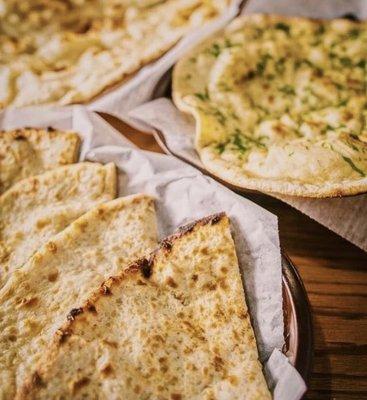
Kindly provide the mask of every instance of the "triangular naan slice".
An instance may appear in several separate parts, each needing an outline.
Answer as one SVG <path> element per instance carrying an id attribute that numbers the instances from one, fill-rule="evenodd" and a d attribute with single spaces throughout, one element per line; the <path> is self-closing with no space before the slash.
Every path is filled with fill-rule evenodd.
<path id="1" fill-rule="evenodd" d="M 10 131 L 0 131 L 0 193 L 4 192 L 16 182 L 20 180 L 31 176 L 40 174 L 50 169 L 60 166 L 73 163 L 77 161 L 80 142 L 78 135 L 73 132 L 56 130 L 51 128 L 46 129 L 28 128 L 24 128 Z"/>
<path id="2" fill-rule="evenodd" d="M 257 347 L 245 301 L 238 263 L 227 217 L 223 214 L 217 214 L 185 227 L 177 234 L 165 240 L 153 255 L 130 266 L 126 272 L 106 281 L 84 306 L 70 311 L 69 320 L 58 332 L 52 346 L 17 397 L 23 399 L 58 399 L 62 398 L 85 399 L 168 399 L 172 400 L 215 399 L 271 399 L 258 358 Z"/>
<path id="3" fill-rule="evenodd" d="M 61 231 L 73 221 L 90 209 L 103 202 L 111 200 L 116 196 L 116 172 L 114 164 L 110 163 L 104 166 L 102 164 L 85 162 L 57 168 L 40 175 L 28 178 L 19 182 L 0 196 L 0 288 L 17 268 L 18 268 L 43 244 L 51 237 Z"/>
<path id="4" fill-rule="evenodd" d="M 13 399 L 16 388 L 46 349 L 56 329 L 60 327 L 71 309 L 83 303 L 88 297 L 105 279 L 121 270 L 135 259 L 143 256 L 157 245 L 154 203 L 150 197 L 143 195 L 138 195 L 117 199 L 101 205 L 85 214 L 46 244 L 20 269 L 16 271 L 0 292 L 0 399 Z"/>

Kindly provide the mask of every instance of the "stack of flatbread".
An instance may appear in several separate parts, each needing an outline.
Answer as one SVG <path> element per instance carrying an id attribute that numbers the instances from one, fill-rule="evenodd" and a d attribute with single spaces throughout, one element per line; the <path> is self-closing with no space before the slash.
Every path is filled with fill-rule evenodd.
<path id="1" fill-rule="evenodd" d="M 22 137 L 26 149 L 21 159 L 2 159 L 6 168 L 19 172 L 2 176 L 2 184 L 8 188 L 0 197 L 0 266 L 1 270 L 0 305 L 0 399 L 112 399 L 270 399 L 271 395 L 264 378 L 246 302 L 229 220 L 225 214 L 216 214 L 185 226 L 158 244 L 154 199 L 147 195 L 138 194 L 116 199 L 116 172 L 113 164 L 75 163 L 79 140 L 75 133 L 28 129 L 2 134 L 6 140 L 0 143 L 0 151 L 5 152 L 5 147 L 18 150 L 18 136 Z"/>

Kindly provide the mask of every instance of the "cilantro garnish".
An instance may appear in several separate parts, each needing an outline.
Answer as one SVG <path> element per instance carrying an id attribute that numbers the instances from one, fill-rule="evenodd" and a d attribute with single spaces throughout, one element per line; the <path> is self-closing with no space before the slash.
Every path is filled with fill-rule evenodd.
<path id="1" fill-rule="evenodd" d="M 281 87 L 280 86 L 279 91 L 281 91 L 283 93 L 290 95 L 294 95 L 296 94 L 295 91 L 294 87 L 293 87 L 290 85 L 285 85 Z"/>
<path id="2" fill-rule="evenodd" d="M 280 22 L 275 25 L 275 29 L 281 30 L 285 32 L 288 36 L 290 33 L 290 29 L 289 25 L 288 25 L 284 23 Z"/>
<path id="3" fill-rule="evenodd" d="M 210 100 L 208 89 L 206 88 L 204 92 L 205 93 L 194 93 L 194 96 L 200 99 L 201 101 L 205 101 Z"/>
<path id="4" fill-rule="evenodd" d="M 360 174 L 362 177 L 366 176 L 364 172 L 356 166 L 352 160 L 349 157 L 343 156 L 342 157 L 346 163 L 347 162 L 353 170 Z"/>

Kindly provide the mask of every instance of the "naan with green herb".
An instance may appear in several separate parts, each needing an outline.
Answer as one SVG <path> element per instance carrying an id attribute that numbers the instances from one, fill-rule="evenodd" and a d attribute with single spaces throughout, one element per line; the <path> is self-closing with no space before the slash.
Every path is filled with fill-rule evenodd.
<path id="1" fill-rule="evenodd" d="M 324 21 L 265 15 L 252 15 L 238 18 L 217 36 L 203 43 L 179 62 L 174 69 L 173 94 L 175 103 L 182 110 L 194 115 L 196 122 L 196 147 L 206 168 L 215 175 L 232 184 L 242 188 L 308 197 L 323 197 L 349 195 L 367 192 L 367 23 L 340 19 Z"/>

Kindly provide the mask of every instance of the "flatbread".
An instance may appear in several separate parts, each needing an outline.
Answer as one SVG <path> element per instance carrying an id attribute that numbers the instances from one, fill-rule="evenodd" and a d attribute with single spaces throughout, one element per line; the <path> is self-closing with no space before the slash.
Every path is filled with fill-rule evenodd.
<path id="1" fill-rule="evenodd" d="M 17 399 L 58 399 L 62 398 L 85 399 L 170 399 L 174 400 L 197 399 L 271 399 L 258 358 L 256 343 L 245 301 L 238 263 L 227 217 L 223 214 L 217 214 L 184 227 L 179 233 L 163 241 L 157 251 L 148 258 L 143 259 L 131 265 L 128 270 L 106 281 L 83 307 L 71 310 L 68 321 L 57 333 L 53 346 L 45 354 L 36 370 L 23 387 Z"/>
<path id="2" fill-rule="evenodd" d="M 140 0 L 92 0 L 84 1 L 34 0 L 30 1 L 7 0 L 2 6 L 0 24 L 0 108 L 9 106 L 20 107 L 38 104 L 66 104 L 88 102 L 108 88 L 130 77 L 145 65 L 157 59 L 165 53 L 190 31 L 201 26 L 222 14 L 229 5 L 230 0 Z"/>
<path id="3" fill-rule="evenodd" d="M 43 174 L 25 179 L 17 183 L 10 189 L 0 196 L 0 287 L 6 282 L 14 271 L 23 265 L 34 252 L 49 239 L 87 211 L 99 204 L 113 199 L 116 194 L 116 172 L 114 164 L 110 163 L 104 166 L 97 163 L 84 162 L 54 169 Z"/>
<path id="4" fill-rule="evenodd" d="M 13 399 L 16 389 L 40 356 L 44 353 L 53 334 L 64 322 L 69 311 L 86 300 L 93 290 L 111 275 L 115 274 L 134 259 L 143 256 L 156 245 L 156 226 L 153 199 L 144 195 L 136 195 L 111 201 L 100 205 L 82 216 L 62 232 L 44 245 L 22 268 L 18 270 L 0 291 L 0 399 Z"/>
<path id="5" fill-rule="evenodd" d="M 193 115 L 196 121 L 196 134 L 195 145 L 205 168 L 221 179 L 240 188 L 307 197 L 326 197 L 358 194 L 367 191 L 367 22 L 356 22 L 340 19 L 324 21 L 266 15 L 250 15 L 237 18 L 223 31 L 216 36 L 204 42 L 178 62 L 173 72 L 173 98 L 178 108 Z"/>
<path id="6" fill-rule="evenodd" d="M 12 186 L 13 184 L 22 179 L 45 172 L 45 171 L 56 167 L 73 163 L 77 161 L 80 142 L 78 135 L 74 132 L 57 130 L 50 128 L 46 129 L 28 128 L 23 128 L 10 131 L 0 131 L 0 194 Z"/>

